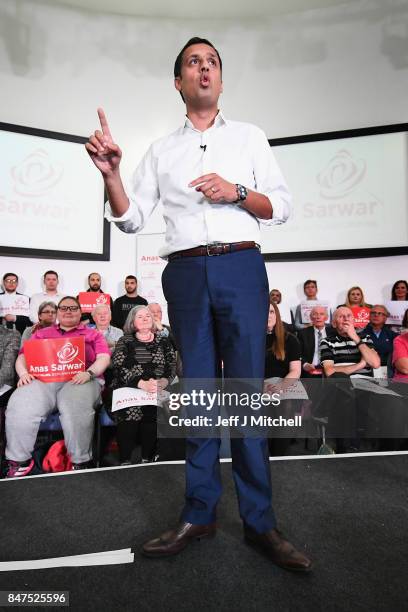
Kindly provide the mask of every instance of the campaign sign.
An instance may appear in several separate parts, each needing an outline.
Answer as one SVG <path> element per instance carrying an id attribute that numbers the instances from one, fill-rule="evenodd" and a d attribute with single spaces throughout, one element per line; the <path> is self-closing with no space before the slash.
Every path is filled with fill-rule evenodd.
<path id="1" fill-rule="evenodd" d="M 405 312 L 408 308 L 408 301 L 399 301 L 390 301 L 386 302 L 386 307 L 391 315 L 386 319 L 386 324 L 395 325 L 402 325 L 402 322 Z"/>
<path id="2" fill-rule="evenodd" d="M 370 313 L 370 308 L 366 307 L 355 306 L 350 308 L 353 314 L 354 320 L 354 326 L 357 328 L 364 328 L 368 325 L 369 321 Z"/>
<path id="3" fill-rule="evenodd" d="M 16 294 L 12 300 L 8 298 L 7 294 L 0 294 L 0 318 L 8 314 L 19 316 L 29 316 L 29 300 L 28 296 Z"/>
<path id="4" fill-rule="evenodd" d="M 81 307 L 82 313 L 91 313 L 95 306 L 100 305 L 106 304 L 110 307 L 110 295 L 105 293 L 91 292 L 80 292 L 78 297 Z"/>
<path id="5" fill-rule="evenodd" d="M 52 339 L 35 339 L 26 341 L 24 345 L 24 353 L 26 360 L 28 372 L 37 379 L 43 382 L 63 382 L 71 380 L 76 373 L 85 371 L 85 342 L 84 337 L 67 337 Z"/>
<path id="6" fill-rule="evenodd" d="M 123 387 L 114 390 L 112 398 L 112 412 L 136 406 L 142 406 L 147 405 L 160 406 L 168 398 L 170 394 L 163 390 L 158 393 L 151 393 L 138 388 Z"/>
<path id="7" fill-rule="evenodd" d="M 311 310 L 316 306 L 325 308 L 328 314 L 329 319 L 329 301 L 313 300 L 307 300 L 309 301 L 301 302 L 300 306 L 301 310 L 301 322 L 304 324 L 311 324 L 310 316 Z"/>

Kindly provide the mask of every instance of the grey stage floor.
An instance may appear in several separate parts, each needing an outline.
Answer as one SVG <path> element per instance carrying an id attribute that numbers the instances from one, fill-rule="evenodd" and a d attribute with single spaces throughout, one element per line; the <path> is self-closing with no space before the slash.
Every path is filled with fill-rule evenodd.
<path id="1" fill-rule="evenodd" d="M 408 573 L 408 494 L 407 489 L 408 455 L 376 457 L 336 457 L 272 461 L 274 504 L 281 528 L 288 537 L 315 560 L 314 571 L 309 575 L 292 574 L 279 569 L 243 543 L 229 462 L 222 465 L 224 492 L 218 513 L 219 531 L 214 540 L 195 543 L 177 557 L 160 560 L 145 559 L 138 554 L 143 541 L 176 522 L 183 496 L 185 466 L 166 464 L 75 473 L 70 475 L 0 482 L 1 561 L 32 559 L 96 552 L 131 547 L 136 553 L 134 563 L 129 565 L 50 569 L 0 573 L 0 590 L 70 590 L 71 610 L 199 611 L 240 610 L 314 611 L 325 610 L 407 610 L 406 584 Z"/>

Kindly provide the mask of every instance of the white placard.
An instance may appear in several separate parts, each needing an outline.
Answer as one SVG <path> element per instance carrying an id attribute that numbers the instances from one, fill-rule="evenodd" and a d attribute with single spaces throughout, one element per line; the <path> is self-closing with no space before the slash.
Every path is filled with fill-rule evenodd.
<path id="1" fill-rule="evenodd" d="M 268 385 L 273 385 L 277 387 L 277 391 L 273 391 L 272 393 L 279 393 L 280 399 L 283 400 L 305 400 L 309 399 L 305 388 L 300 380 L 294 378 L 291 385 L 282 391 L 281 391 L 283 384 L 283 379 L 278 377 L 272 377 L 274 378 L 265 379 L 264 384 L 264 392 L 267 393 L 269 392 Z"/>
<path id="2" fill-rule="evenodd" d="M 136 406 L 142 406 L 146 405 L 159 406 L 168 399 L 169 393 L 165 391 L 161 391 L 158 393 L 150 393 L 141 389 L 133 388 L 124 387 L 114 390 L 112 398 L 112 412 Z"/>
<path id="3" fill-rule="evenodd" d="M 386 324 L 393 325 L 401 325 L 405 312 L 408 308 L 408 301 L 400 301 L 394 300 L 396 301 L 389 301 L 385 303 L 386 307 L 391 315 L 386 319 Z"/>
<path id="4" fill-rule="evenodd" d="M 14 299 L 10 300 L 6 294 L 0 294 L 0 317 L 3 317 L 7 314 L 11 314 L 17 316 L 29 316 L 29 300 L 28 296 L 17 294 L 15 294 Z"/>
<path id="5" fill-rule="evenodd" d="M 300 304 L 301 310 L 301 321 L 303 324 L 307 324 L 311 323 L 310 314 L 312 309 L 317 306 L 325 308 L 327 312 L 327 321 L 330 316 L 330 309 L 329 311 L 330 306 L 328 301 L 314 300 L 308 300 Z"/>

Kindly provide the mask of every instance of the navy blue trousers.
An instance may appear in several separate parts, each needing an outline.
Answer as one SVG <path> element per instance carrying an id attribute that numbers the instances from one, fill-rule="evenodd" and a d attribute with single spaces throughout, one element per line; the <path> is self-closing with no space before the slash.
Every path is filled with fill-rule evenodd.
<path id="1" fill-rule="evenodd" d="M 181 354 L 184 378 L 196 379 L 200 378 L 209 379 L 219 377 L 220 359 L 224 361 L 224 374 L 226 378 L 264 379 L 265 338 L 269 305 L 267 277 L 262 255 L 256 248 L 218 256 L 191 257 L 181 258 L 168 263 L 162 277 L 164 295 L 168 303 L 169 320 Z M 271 503 L 272 493 L 267 440 L 263 438 L 231 438 L 232 470 L 238 498 L 240 515 L 243 521 L 259 533 L 275 528 L 276 522 Z M 220 440 L 216 438 L 188 438 L 186 446 L 186 500 L 181 519 L 194 524 L 208 524 L 215 520 L 217 503 L 222 491 L 219 461 Z"/>

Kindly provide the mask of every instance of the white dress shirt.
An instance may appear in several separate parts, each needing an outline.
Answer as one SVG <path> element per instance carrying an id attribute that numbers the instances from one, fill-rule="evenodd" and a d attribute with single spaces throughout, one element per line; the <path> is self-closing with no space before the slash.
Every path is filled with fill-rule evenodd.
<path id="1" fill-rule="evenodd" d="M 159 201 L 163 203 L 166 231 L 165 244 L 159 252 L 160 256 L 165 257 L 174 252 L 217 242 L 260 241 L 260 223 L 271 225 L 284 223 L 290 215 L 291 201 L 287 186 L 264 133 L 258 128 L 250 124 L 226 120 L 220 111 L 212 126 L 203 132 L 196 129 L 187 117 L 183 127 L 152 144 L 134 173 L 131 190 L 128 194 L 130 207 L 122 217 L 114 217 L 108 202 L 105 215 L 108 220 L 115 222 L 123 232 L 134 233 L 141 230 Z M 194 187 L 188 187 L 189 183 L 201 176 L 214 172 L 227 181 L 241 184 L 268 197 L 273 206 L 273 218 L 269 220 L 259 219 L 244 209 L 233 204 L 210 203 L 201 192 L 197 192 Z"/>
<path id="2" fill-rule="evenodd" d="M 38 309 L 42 302 L 47 301 L 53 302 L 56 306 L 65 295 L 58 293 L 51 295 L 44 292 L 40 292 L 42 293 L 33 294 L 30 299 L 30 320 L 34 323 L 38 323 Z"/>

